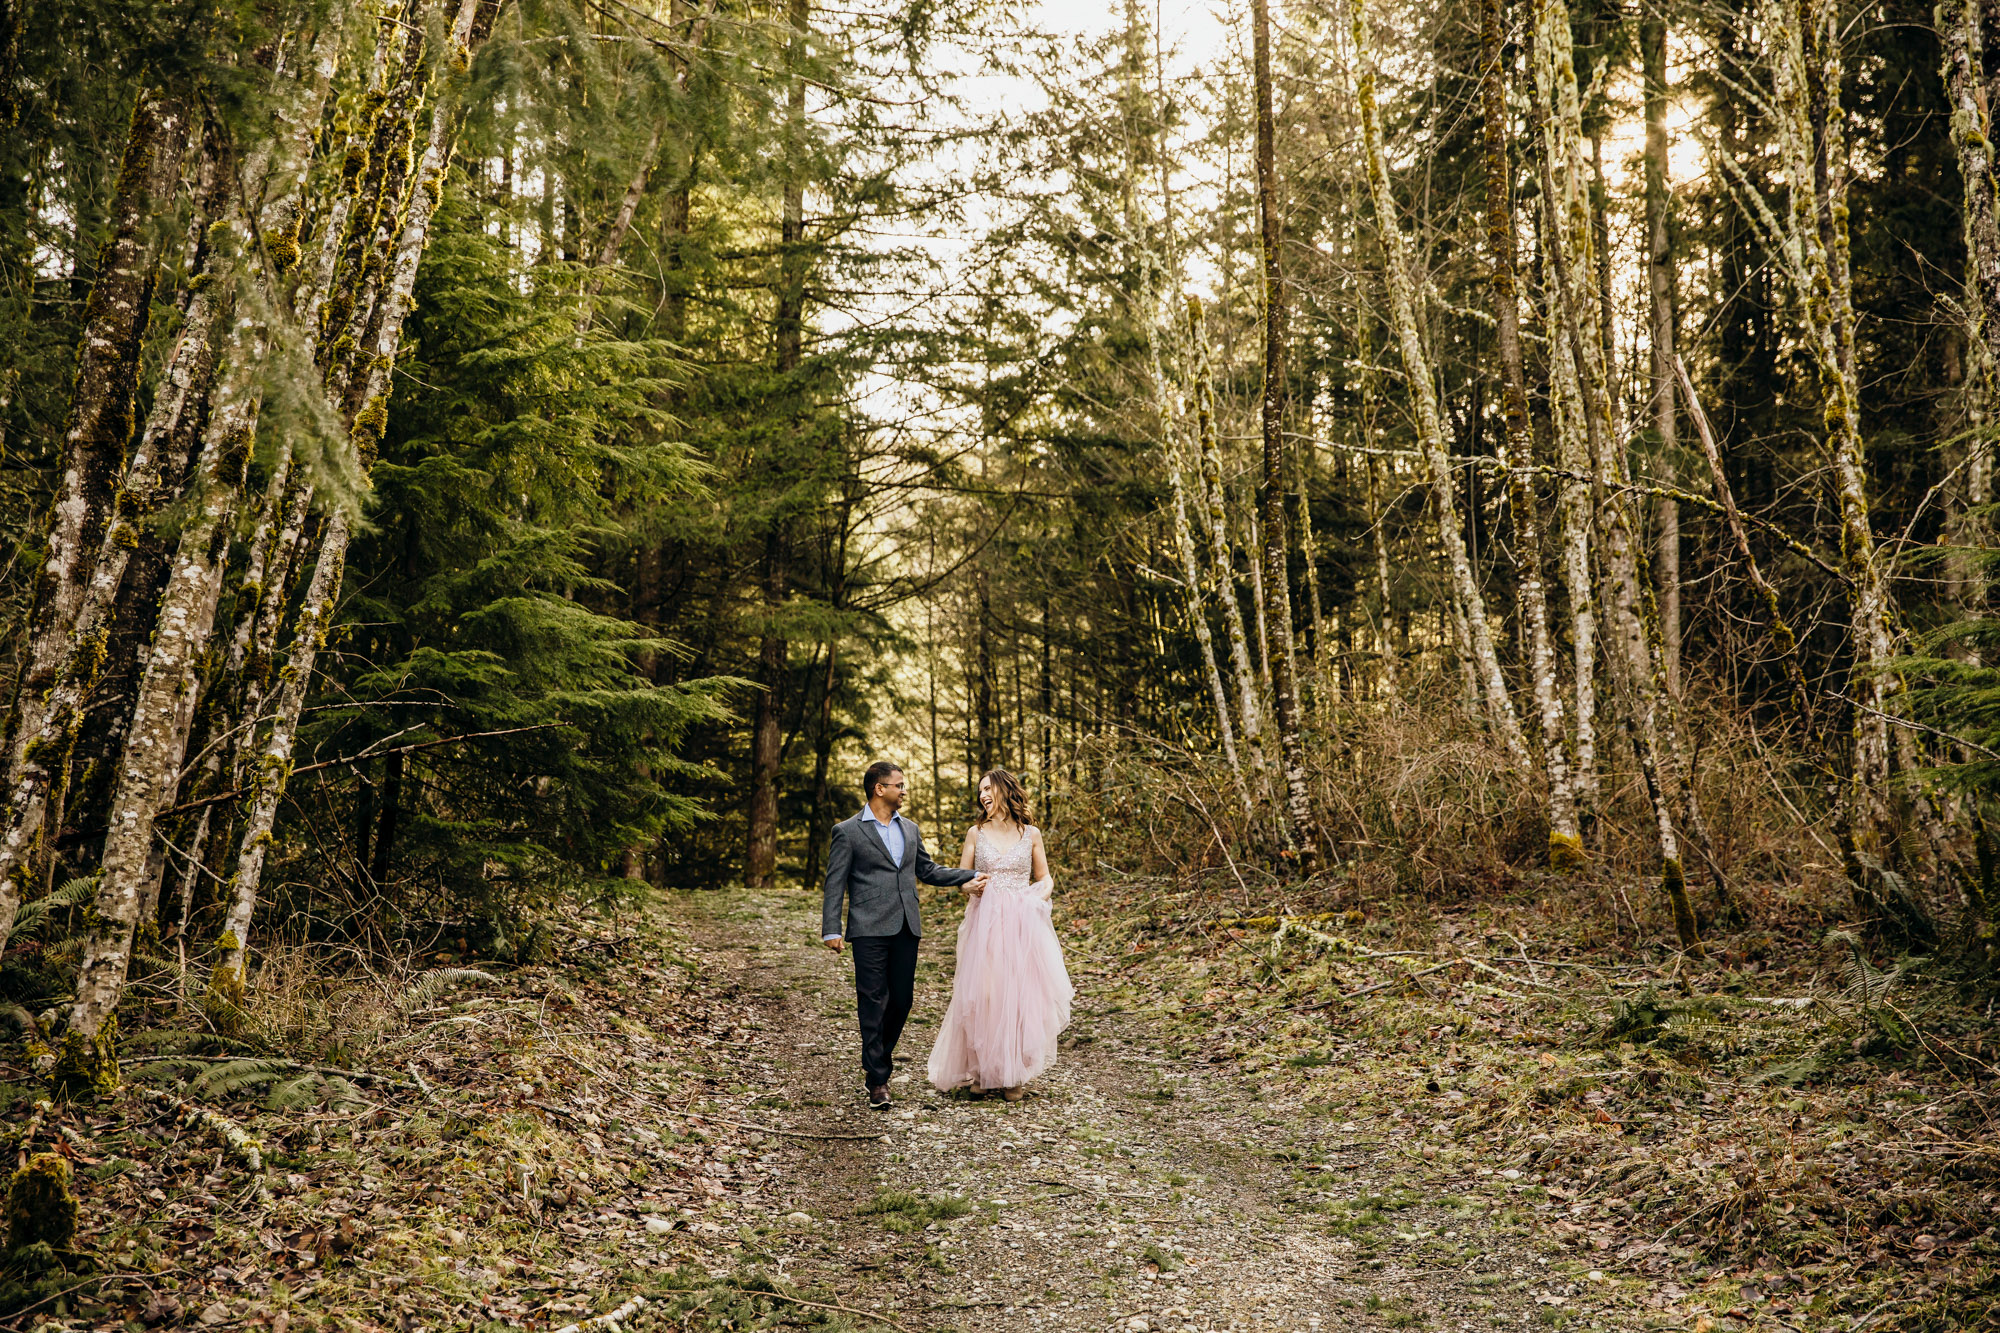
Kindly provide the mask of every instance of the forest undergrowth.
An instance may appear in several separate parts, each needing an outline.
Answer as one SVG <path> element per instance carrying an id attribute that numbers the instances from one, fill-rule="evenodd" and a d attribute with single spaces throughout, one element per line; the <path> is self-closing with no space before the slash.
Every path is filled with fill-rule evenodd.
<path id="1" fill-rule="evenodd" d="M 1938 939 L 1921 949 L 1861 913 L 1774 788 L 1742 732 L 1710 727 L 1701 774 L 1729 892 L 1697 882 L 1705 948 L 1680 951 L 1670 911 L 1607 804 L 1592 864 L 1568 876 L 1536 869 L 1534 803 L 1479 740 L 1444 735 L 1417 709 L 1352 720 L 1321 772 L 1338 855 L 1307 880 L 1252 845 L 1190 756 L 1130 743 L 1087 753 L 1042 817 L 1058 870 L 1058 925 L 1088 975 L 1095 1016 L 1146 1031 L 1172 1058 L 1205 1063 L 1289 1127 L 1269 1146 L 1319 1224 L 1367 1244 L 1393 1202 L 1341 1195 L 1355 1145 L 1317 1152 L 1359 1121 L 1375 1127 L 1363 1157 L 1444 1190 L 1484 1228 L 1590 1284 L 1640 1277 L 1661 1304 L 1631 1327 L 1952 1330 L 2000 1325 L 1994 989 L 1943 887 L 1908 891 L 1937 909 Z M 275 943 L 260 953 L 244 1009 L 220 1022 L 197 977 L 156 959 L 125 1005 L 121 1090 L 92 1104 L 48 1104 L 29 1040 L 0 1049 L 0 1110 L 14 1126 L 12 1164 L 47 1181 L 49 1207 L 12 1211 L 1 1319 L 18 1328 L 559 1328 L 624 1309 L 635 1327 L 908 1326 L 804 1274 L 838 1273 L 843 1259 L 798 1201 L 816 1138 L 871 1138 L 864 1112 L 817 1100 L 788 1108 L 814 1124 L 789 1130 L 751 1084 L 773 1041 L 691 938 L 653 909 L 612 903 L 543 925 L 533 963 L 483 956 L 476 939 L 399 961 Z M 25 920 L 26 939 L 62 936 L 60 911 Z M 1544 1304 L 1546 1324 L 1584 1318 L 1578 1305 Z M 785 1280 L 782 1257 L 820 1255 Z"/>
<path id="2" fill-rule="evenodd" d="M 720 1082 L 714 1052 L 743 1044 L 742 1007 L 704 978 L 701 950 L 653 911 L 581 912 L 552 934 L 547 963 L 521 967 L 443 954 L 397 972 L 353 963 L 339 970 L 281 951 L 253 974 L 245 1026 L 234 1038 L 172 1021 L 128 1033 L 121 1090 L 92 1104 L 51 1105 L 21 1046 L 0 1050 L 0 1112 L 13 1126 L 10 1160 L 47 1164 L 69 1201 L 17 1221 L 0 1283 L 0 1327 L 345 1330 L 443 1328 L 575 1328 L 628 1301 L 679 1328 L 698 1310 L 709 1328 L 750 1327 L 760 1321 L 846 1327 L 833 1294 L 774 1287 L 755 1260 L 786 1232 L 809 1239 L 813 1230 L 758 1197 L 772 1174 L 778 1131 Z"/>
<path id="3" fill-rule="evenodd" d="M 1343 726 L 1349 744 L 1322 771 L 1324 807 L 1348 812 L 1337 864 L 1304 884 L 1232 851 L 1222 802 L 1192 786 L 1183 759 L 1127 749 L 1103 756 L 1097 795 L 1066 794 L 1048 836 L 1076 864 L 1059 893 L 1066 929 L 1119 956 L 1116 1003 L 1175 1031 L 1185 1054 L 1238 1067 L 1263 1096 L 1301 1100 L 1332 1118 L 1373 1109 L 1403 1128 L 1381 1150 L 1489 1176 L 1506 1191 L 1492 1221 L 1596 1266 L 1670 1277 L 1701 1316 L 1695 1326 L 1953 1330 L 2000 1326 L 2000 1040 L 1995 1037 L 1990 926 L 1967 909 L 1955 886 L 1891 882 L 1935 933 L 1914 941 L 1859 906 L 1824 830 L 1805 822 L 1779 785 L 1784 767 L 1741 723 L 1697 712 L 1697 779 L 1726 883 L 1690 873 L 1705 931 L 1700 955 L 1680 950 L 1655 868 L 1643 871 L 1644 832 L 1618 826 L 1621 808 L 1641 820 L 1641 793 L 1610 791 L 1594 864 L 1568 876 L 1536 868 L 1537 825 L 1531 796 L 1480 741 L 1436 734 L 1437 711 L 1393 709 Z"/>

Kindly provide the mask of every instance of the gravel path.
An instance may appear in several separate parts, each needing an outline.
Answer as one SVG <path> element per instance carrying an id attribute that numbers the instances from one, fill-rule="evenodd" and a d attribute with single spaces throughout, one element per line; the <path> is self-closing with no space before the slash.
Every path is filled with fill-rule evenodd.
<path id="1" fill-rule="evenodd" d="M 917 1008 L 900 1048 L 894 1110 L 870 1111 L 860 1085 L 849 961 L 812 944 L 816 905 L 800 895 L 705 895 L 676 910 L 717 974 L 710 978 L 743 1014 L 743 1036 L 714 1052 L 729 1094 L 710 1105 L 806 1136 L 775 1139 L 761 1162 L 763 1206 L 788 1219 L 772 1256 L 787 1280 L 831 1285 L 843 1305 L 877 1314 L 909 1330 L 992 1328 L 1070 1330 L 1330 1330 L 1349 1326 L 1483 1329 L 1569 1321 L 1578 1293 L 1461 1197 L 1502 1182 L 1417 1172 L 1410 1158 L 1377 1150 L 1394 1136 L 1385 1124 L 1285 1103 L 1231 1079 L 1228 1067 L 1172 1058 L 1165 1034 L 1130 1016 L 1105 1013 L 1095 975 L 1078 968 L 1076 1016 L 1057 1066 L 1022 1104 L 940 1097 L 924 1082 L 922 1064 L 949 994 L 951 933 L 934 924 L 919 966 Z"/>

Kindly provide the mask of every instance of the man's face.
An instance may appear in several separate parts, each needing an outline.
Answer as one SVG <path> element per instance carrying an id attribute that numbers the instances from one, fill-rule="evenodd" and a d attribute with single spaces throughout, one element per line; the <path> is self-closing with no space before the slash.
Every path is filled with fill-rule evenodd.
<path id="1" fill-rule="evenodd" d="M 892 813 L 899 810 L 904 801 L 907 787 L 905 775 L 900 771 L 895 771 L 877 783 L 875 787 L 875 797 Z"/>

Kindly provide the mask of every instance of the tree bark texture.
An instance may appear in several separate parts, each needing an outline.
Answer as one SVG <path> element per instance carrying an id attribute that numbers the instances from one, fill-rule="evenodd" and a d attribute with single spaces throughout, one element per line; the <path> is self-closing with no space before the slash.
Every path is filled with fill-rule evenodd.
<path id="1" fill-rule="evenodd" d="M 152 881 L 152 852 L 157 814 L 171 795 L 180 771 L 197 688 L 196 658 L 206 649 L 215 617 L 231 537 L 230 526 L 244 480 L 256 402 L 249 385 L 238 379 L 219 403 L 203 444 L 191 517 L 182 530 L 128 734 L 112 804 L 92 929 L 86 937 L 66 1032 L 93 1042 L 121 998 L 140 915 Z M 257 348 L 242 348 L 254 362 Z"/>
<path id="2" fill-rule="evenodd" d="M 1529 669 L 1540 728 L 1542 768 L 1548 785 L 1549 865 L 1565 872 L 1581 868 L 1585 858 L 1569 764 L 1565 712 L 1559 685 L 1544 581 L 1540 502 L 1533 484 L 1534 457 L 1520 328 L 1515 224 L 1508 148 L 1502 0 L 1482 0 L 1482 81 L 1488 246 L 1491 253 L 1491 288 L 1497 349 L 1501 368 L 1509 495 L 1514 521 L 1519 615 L 1527 636 Z"/>
<path id="3" fill-rule="evenodd" d="M 745 881 L 753 888 L 769 888 L 775 881 L 778 833 L 778 779 L 782 759 L 781 710 L 788 667 L 788 643 L 775 621 L 788 594 L 789 521 L 781 502 L 766 540 L 762 573 L 768 619 L 759 647 L 758 696 L 753 727 Z M 808 0 L 787 0 L 790 58 L 795 69 L 788 79 L 783 194 L 781 205 L 779 270 L 774 317 L 774 358 L 783 393 L 796 398 L 797 386 L 787 382 L 799 372 L 803 358 L 805 284 L 804 223 L 803 219 L 805 80 L 796 68 L 805 56 L 805 37 L 810 13 Z"/>
<path id="4" fill-rule="evenodd" d="M 1646 140 L 1644 168 L 1647 241 L 1652 413 L 1660 478 L 1668 487 L 1676 484 L 1677 427 L 1675 377 L 1678 314 L 1677 285 L 1672 230 L 1672 201 L 1668 181 L 1666 21 L 1657 13 L 1642 20 L 1640 36 Z M 1681 692 L 1681 644 L 1680 541 L 1678 501 L 1663 494 L 1654 500 L 1656 568 L 1659 591 L 1664 680 L 1670 694 L 1678 698 Z"/>
<path id="5" fill-rule="evenodd" d="M 1429 359 L 1422 343 L 1407 242 L 1402 233 L 1388 173 L 1375 94 L 1376 72 L 1369 48 L 1366 22 L 1357 0 L 1345 0 L 1359 76 L 1357 82 L 1366 170 L 1382 245 L 1390 319 L 1411 394 L 1419 439 L 1431 476 L 1437 532 L 1462 629 L 1461 650 L 1472 664 L 1485 716 L 1515 764 L 1525 772 L 1532 765 L 1492 636 L 1485 603 L 1471 564 L 1456 503 L 1453 474 Z"/>
<path id="6" fill-rule="evenodd" d="M 1937 10 L 1943 54 L 1943 74 L 1950 114 L 1950 135 L 1957 157 L 1963 188 L 1963 232 L 1967 252 L 1963 302 L 1967 344 L 1964 396 L 1967 433 L 1962 478 L 1948 525 L 1950 544 L 1968 551 L 1991 543 L 1990 523 L 1979 511 L 1991 501 L 1993 444 L 1985 433 L 2000 402 L 2000 184 L 1995 175 L 1991 89 L 1987 76 L 1989 23 L 1999 17 L 1992 0 L 1946 0 Z M 1950 563 L 1958 603 L 1967 618 L 1983 613 L 1988 595 L 1988 577 L 1982 562 L 1959 554 Z M 1959 652 L 1976 657 L 1978 646 L 1960 643 Z"/>
<path id="7" fill-rule="evenodd" d="M 1767 0 L 1762 16 L 1771 48 L 1776 129 L 1791 196 L 1782 239 L 1805 312 L 1805 331 L 1819 369 L 1823 413 L 1841 520 L 1842 564 L 1849 578 L 1852 652 L 1851 696 L 1867 706 L 1853 710 L 1850 782 L 1842 833 L 1851 879 L 1866 874 L 1860 858 L 1879 858 L 1888 819 L 1884 789 L 1889 773 L 1889 737 L 1885 706 L 1894 680 L 1886 668 L 1894 652 L 1889 590 L 1873 541 L 1854 343 L 1854 315 L 1848 238 L 1846 157 L 1839 100 L 1843 66 L 1836 6 L 1829 0 Z"/>
<path id="8" fill-rule="evenodd" d="M 63 427 L 57 489 L 48 517 L 28 630 L 27 650 L 10 727 L 8 786 L 18 778 L 29 742 L 39 733 L 45 695 L 54 681 L 86 593 L 102 534 L 110 520 L 115 482 L 132 439 L 140 352 L 148 324 L 159 259 L 149 241 L 148 222 L 170 205 L 190 135 L 190 111 L 181 95 L 148 85 L 138 95 L 110 205 L 107 236 L 98 253 L 96 273 L 84 310 L 71 400 Z M 11 910 L 0 904 L 0 914 L 11 924 Z"/>
<path id="9" fill-rule="evenodd" d="M 1196 397 L 1196 430 L 1200 456 L 1200 499 L 1230 650 L 1247 757 L 1261 799 L 1271 800 L 1269 766 L 1265 755 L 1261 695 L 1249 649 L 1248 632 L 1237 593 L 1219 445 L 1217 440 L 1211 366 L 1204 314 L 1199 299 L 1191 296 L 1187 300 L 1190 345 L 1194 358 L 1194 382 Z"/>
<path id="10" fill-rule="evenodd" d="M 229 900 L 210 981 L 210 994 L 224 1004 L 240 1004 L 245 985 L 245 949 L 277 808 L 290 775 L 292 751 L 311 676 L 335 610 L 351 531 L 349 514 L 337 505 L 325 519 L 312 576 L 301 596 L 290 649 L 241 804 L 236 864 L 226 890 Z M 456 107 L 447 90 L 433 96 L 423 153 L 415 165 L 411 191 L 386 268 L 379 309 L 369 321 L 370 341 L 356 356 L 365 371 L 347 400 L 360 406 L 348 420 L 352 447 L 365 475 L 386 428 L 391 378 L 418 270 L 442 191 L 456 125 Z M 493 23 L 498 7 L 492 0 L 457 0 L 446 35 L 446 58 L 451 69 L 463 72 Z"/>
<path id="11" fill-rule="evenodd" d="M 1589 443 L 1606 577 L 1610 633 L 1608 663 L 1653 812 L 1661 863 L 1662 883 L 1683 949 L 1700 949 L 1695 919 L 1688 896 L 1675 811 L 1692 809 L 1692 799 L 1678 765 L 1670 717 L 1661 717 L 1662 681 L 1656 642 L 1657 611 L 1644 580 L 1622 450 L 1617 446 L 1603 350 L 1600 303 L 1594 290 L 1595 226 L 1583 186 L 1588 177 L 1581 155 L 1581 116 L 1567 8 L 1560 0 L 1535 0 L 1533 115 L 1542 128 L 1539 173 L 1545 213 L 1544 243 L 1555 282 L 1550 297 L 1552 334 L 1567 344 Z M 1563 167 L 1563 189 L 1557 187 L 1556 165 Z"/>

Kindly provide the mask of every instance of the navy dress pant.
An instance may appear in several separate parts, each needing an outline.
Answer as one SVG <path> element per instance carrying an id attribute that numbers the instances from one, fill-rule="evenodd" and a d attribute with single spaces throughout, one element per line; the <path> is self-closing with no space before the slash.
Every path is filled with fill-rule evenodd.
<path id="1" fill-rule="evenodd" d="M 859 1026 L 862 1044 L 862 1063 L 867 1086 L 873 1088 L 889 1084 L 893 1053 L 911 1011 L 920 938 L 905 924 L 895 936 L 857 936 L 848 941 L 853 953 Z"/>

